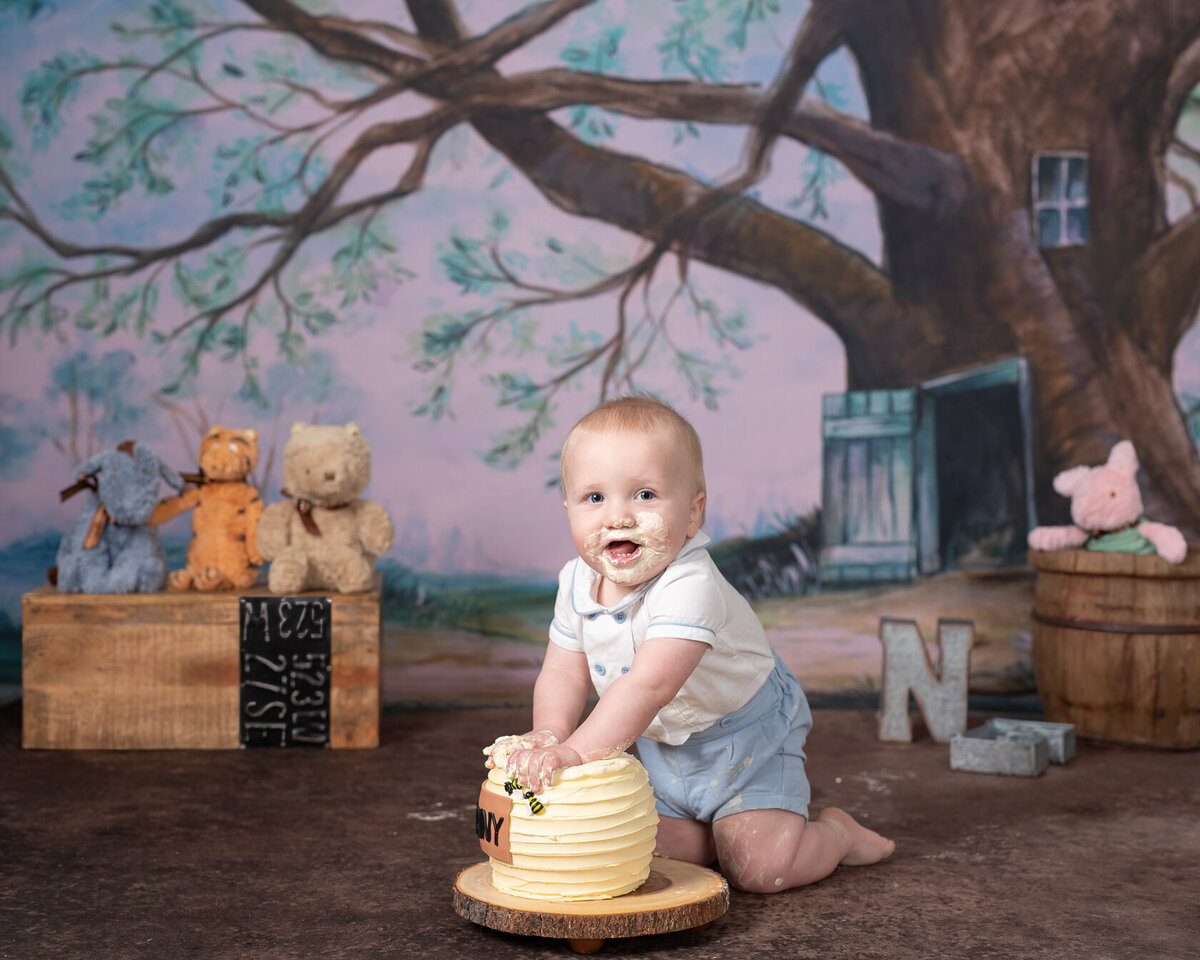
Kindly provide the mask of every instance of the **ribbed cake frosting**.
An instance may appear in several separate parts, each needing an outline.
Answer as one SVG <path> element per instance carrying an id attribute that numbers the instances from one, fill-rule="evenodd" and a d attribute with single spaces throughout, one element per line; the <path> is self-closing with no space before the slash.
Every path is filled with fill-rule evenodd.
<path id="1" fill-rule="evenodd" d="M 492 883 L 499 891 L 526 898 L 569 901 L 612 898 L 633 891 L 646 880 L 655 844 L 658 818 L 646 771 L 635 757 L 626 754 L 556 771 L 553 784 L 538 793 L 534 804 L 517 789 L 508 795 L 503 763 L 490 770 L 483 790 L 500 798 L 512 796 L 509 830 L 510 864 L 491 857 Z M 534 812 L 539 802 L 542 812 Z"/>

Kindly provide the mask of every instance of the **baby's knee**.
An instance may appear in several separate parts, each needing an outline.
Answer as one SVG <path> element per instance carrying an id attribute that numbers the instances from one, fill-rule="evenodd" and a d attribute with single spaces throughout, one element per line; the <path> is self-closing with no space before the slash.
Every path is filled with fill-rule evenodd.
<path id="1" fill-rule="evenodd" d="M 803 818 L 782 810 L 747 811 L 719 821 L 720 826 L 714 831 L 721 870 L 732 886 L 745 892 L 764 894 L 779 892 L 791 886 L 787 879 L 795 860 L 806 823 Z"/>
<path id="2" fill-rule="evenodd" d="M 741 863 L 734 861 L 728 862 L 721 860 L 721 871 L 732 887 L 746 893 L 765 894 L 781 892 L 786 888 L 784 869 L 785 865 L 753 860 Z"/>
<path id="3" fill-rule="evenodd" d="M 786 858 L 779 856 L 774 850 L 762 848 L 748 841 L 743 837 L 739 843 L 717 842 L 719 861 L 722 873 L 734 888 L 751 893 L 765 893 L 778 892 L 784 888 L 784 875 L 787 866 Z"/>

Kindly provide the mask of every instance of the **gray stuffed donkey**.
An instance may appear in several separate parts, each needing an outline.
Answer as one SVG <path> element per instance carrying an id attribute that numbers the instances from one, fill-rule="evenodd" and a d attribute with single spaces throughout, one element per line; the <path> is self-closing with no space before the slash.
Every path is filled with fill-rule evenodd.
<path id="1" fill-rule="evenodd" d="M 179 491 L 184 482 L 144 444 L 127 441 L 89 459 L 78 467 L 79 482 L 61 492 L 62 500 L 85 488 L 93 491 L 71 532 L 62 539 L 57 555 L 57 572 L 51 574 L 61 592 L 107 594 L 160 591 L 165 585 L 168 566 L 157 528 L 147 524 L 157 503 L 160 478 Z"/>

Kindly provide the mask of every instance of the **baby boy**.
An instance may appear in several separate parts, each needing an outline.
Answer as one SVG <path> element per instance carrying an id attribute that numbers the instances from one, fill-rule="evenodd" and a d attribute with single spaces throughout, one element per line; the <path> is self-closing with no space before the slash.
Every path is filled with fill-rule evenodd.
<path id="1" fill-rule="evenodd" d="M 692 426 L 668 406 L 647 397 L 627 397 L 599 407 L 574 425 L 563 447 L 561 463 L 564 504 L 578 557 L 562 568 L 549 645 L 534 689 L 533 730 L 521 738 L 534 746 L 510 753 L 506 768 L 536 792 L 560 769 L 627 750 L 633 743 L 650 776 L 660 818 L 656 853 L 701 864 L 717 862 L 734 887 L 753 892 L 775 892 L 822 879 L 840 865 L 872 864 L 892 854 L 894 842 L 860 825 L 844 811 L 828 807 L 811 819 L 803 747 L 812 717 L 798 680 L 771 649 L 751 607 L 718 572 L 705 547 L 710 540 L 701 532 L 706 496 L 700 441 Z M 600 699 L 585 721 L 579 723 L 593 687 Z"/>

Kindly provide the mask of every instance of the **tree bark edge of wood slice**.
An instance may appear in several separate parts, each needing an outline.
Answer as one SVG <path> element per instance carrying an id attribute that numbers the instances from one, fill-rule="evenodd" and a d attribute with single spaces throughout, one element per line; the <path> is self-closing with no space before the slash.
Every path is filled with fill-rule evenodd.
<path id="1" fill-rule="evenodd" d="M 520 898 L 500 892 L 491 883 L 491 865 L 485 861 L 462 870 L 455 879 L 452 904 L 458 914 L 473 923 L 506 933 L 583 941 L 676 932 L 707 925 L 727 912 L 730 888 L 724 878 L 706 867 L 655 856 L 647 882 L 629 894 L 605 900 L 555 901 Z"/>

